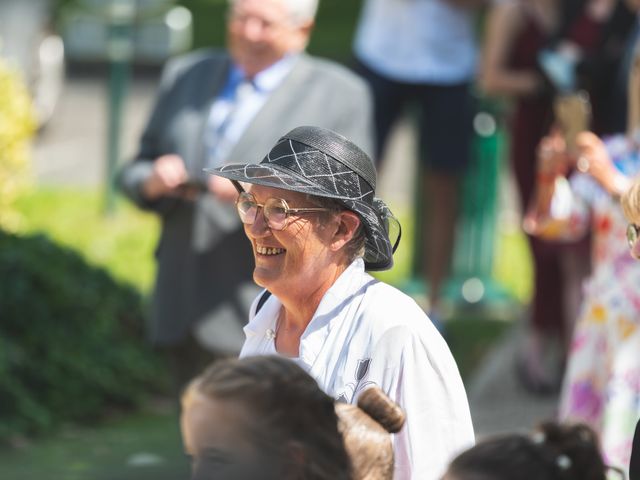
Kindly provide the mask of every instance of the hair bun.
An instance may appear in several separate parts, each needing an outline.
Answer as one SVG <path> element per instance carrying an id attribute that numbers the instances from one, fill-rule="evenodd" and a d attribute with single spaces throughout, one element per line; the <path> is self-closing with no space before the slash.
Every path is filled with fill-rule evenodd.
<path id="1" fill-rule="evenodd" d="M 405 422 L 405 415 L 402 409 L 385 394 L 379 386 L 372 386 L 360 394 L 358 401 L 358 407 L 366 413 L 386 430 L 390 433 L 396 433 L 401 429 Z"/>

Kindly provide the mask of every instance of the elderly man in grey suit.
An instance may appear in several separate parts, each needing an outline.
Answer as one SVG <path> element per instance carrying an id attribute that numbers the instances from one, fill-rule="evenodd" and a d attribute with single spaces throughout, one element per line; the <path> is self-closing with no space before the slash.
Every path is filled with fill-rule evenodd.
<path id="1" fill-rule="evenodd" d="M 121 171 L 119 182 L 125 194 L 140 207 L 158 213 L 163 228 L 156 252 L 158 270 L 151 311 L 150 334 L 153 343 L 167 348 L 172 354 L 178 382 L 186 381 L 201 365 L 193 356 L 210 360 L 207 356 L 195 355 L 203 344 L 213 355 L 232 355 L 237 353 L 244 339 L 242 328 L 248 317 L 248 309 L 258 290 L 252 282 L 253 261 L 233 205 L 236 193 L 230 183 L 218 177 L 203 175 L 203 168 L 230 162 L 259 162 L 279 136 L 299 125 L 317 125 L 337 131 L 370 152 L 372 147 L 371 104 L 367 86 L 340 65 L 311 57 L 304 53 L 312 27 L 318 0 L 230 0 L 227 28 L 228 51 L 217 50 L 198 51 L 170 62 L 163 73 L 155 106 L 142 137 L 138 156 Z"/>

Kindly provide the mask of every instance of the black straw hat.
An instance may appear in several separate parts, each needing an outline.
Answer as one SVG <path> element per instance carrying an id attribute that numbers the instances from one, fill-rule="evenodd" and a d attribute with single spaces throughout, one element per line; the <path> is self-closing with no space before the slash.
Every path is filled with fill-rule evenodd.
<path id="1" fill-rule="evenodd" d="M 234 181 L 260 185 L 336 199 L 348 209 L 359 215 L 366 229 L 366 236 L 364 262 L 367 270 L 387 270 L 393 266 L 393 255 L 401 236 L 400 225 L 384 202 L 375 197 L 376 179 L 376 169 L 370 158 L 356 145 L 344 137 L 330 130 L 318 127 L 303 126 L 294 129 L 280 138 L 275 145 L 259 164 L 229 164 L 205 171 Z M 395 243 L 390 241 L 390 226 L 394 226 Z"/>

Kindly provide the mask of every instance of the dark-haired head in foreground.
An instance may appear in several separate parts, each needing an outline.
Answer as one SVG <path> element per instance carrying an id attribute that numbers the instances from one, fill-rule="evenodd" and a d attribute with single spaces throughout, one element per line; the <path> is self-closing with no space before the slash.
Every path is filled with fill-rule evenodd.
<path id="1" fill-rule="evenodd" d="M 321 391 L 315 381 L 293 362 L 275 355 L 219 361 L 191 382 L 184 395 L 181 423 L 186 452 L 192 457 L 192 480 L 265 480 L 269 479 L 302 480 L 350 480 L 349 461 L 338 429 L 333 400 Z"/>
<path id="2" fill-rule="evenodd" d="M 457 456 L 451 463 L 443 480 L 605 480 L 609 469 L 603 462 L 596 435 L 591 428 L 583 424 L 565 425 L 550 422 L 542 424 L 532 435 L 513 434 L 497 436 L 480 442 L 475 446 Z"/>

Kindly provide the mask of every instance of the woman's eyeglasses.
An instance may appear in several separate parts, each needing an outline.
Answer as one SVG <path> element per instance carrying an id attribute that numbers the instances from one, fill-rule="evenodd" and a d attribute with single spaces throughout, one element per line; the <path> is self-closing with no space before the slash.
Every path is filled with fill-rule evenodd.
<path id="1" fill-rule="evenodd" d="M 288 224 L 290 215 L 295 214 L 329 211 L 329 208 L 290 208 L 284 199 L 274 198 L 267 199 L 264 204 L 257 203 L 253 195 L 247 192 L 241 192 L 236 201 L 236 207 L 240 218 L 243 223 L 249 225 L 253 224 L 257 217 L 259 208 L 262 208 L 262 212 L 265 222 L 271 230 L 283 230 Z"/>
<path id="2" fill-rule="evenodd" d="M 626 234 L 631 254 L 635 259 L 640 259 L 640 246 L 638 241 L 640 237 L 640 227 L 632 223 L 628 225 Z"/>

